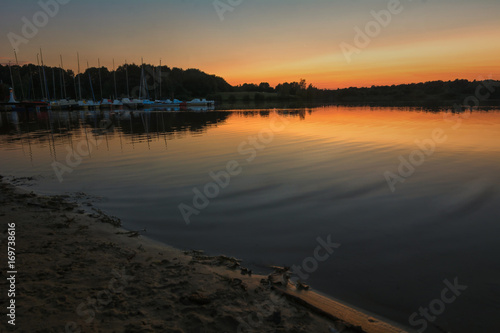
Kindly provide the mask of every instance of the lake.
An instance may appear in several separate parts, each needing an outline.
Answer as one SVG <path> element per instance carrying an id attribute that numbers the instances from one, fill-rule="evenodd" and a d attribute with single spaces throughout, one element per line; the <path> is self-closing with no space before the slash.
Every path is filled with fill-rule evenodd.
<path id="1" fill-rule="evenodd" d="M 85 192 L 97 208 L 122 219 L 124 228 L 134 230 L 147 229 L 145 235 L 183 249 L 201 249 L 212 255 L 225 254 L 239 258 L 256 272 L 266 273 L 270 265 L 295 266 L 303 281 L 322 292 L 414 328 L 422 328 L 424 315 L 418 309 L 430 307 L 435 326 L 430 324 L 426 332 L 450 331 L 455 332 L 492 332 L 498 330 L 500 307 L 500 171 L 500 109 L 472 110 L 456 113 L 447 108 L 326 106 L 309 109 L 236 110 L 199 112 L 122 111 L 14 112 L 0 113 L 0 175 L 19 177 L 35 176 L 35 181 L 24 185 L 43 194 Z M 316 249 L 325 242 L 336 244 L 319 255 Z M 460 285 L 455 295 L 443 291 L 451 285 Z"/>

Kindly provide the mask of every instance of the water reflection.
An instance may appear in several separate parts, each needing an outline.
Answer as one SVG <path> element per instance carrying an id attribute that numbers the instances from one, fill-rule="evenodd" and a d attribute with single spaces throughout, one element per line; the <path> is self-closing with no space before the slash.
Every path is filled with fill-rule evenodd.
<path id="1" fill-rule="evenodd" d="M 169 112 L 125 111 L 121 113 L 115 113 L 107 111 L 100 112 L 88 111 L 57 112 L 43 111 L 39 112 L 31 111 L 0 113 L 1 122 L 0 134 L 17 135 L 36 132 L 63 135 L 69 135 L 72 131 L 81 129 L 85 127 L 95 130 L 101 130 L 106 129 L 113 134 L 115 127 L 121 130 L 126 134 L 134 134 L 141 135 L 154 132 L 156 133 L 201 132 L 207 128 L 222 123 L 226 120 L 228 113 L 222 112 L 206 112 L 194 115 L 190 112 Z M 106 124 L 104 129 L 102 124 Z"/>
<path id="2" fill-rule="evenodd" d="M 312 109 L 267 110 L 240 110 L 199 112 L 195 110 L 178 112 L 141 110 L 112 112 L 114 111 L 46 111 L 25 110 L 0 113 L 0 146 L 5 146 L 9 148 L 13 144 L 20 144 L 23 150 L 26 146 L 31 163 L 33 160 L 32 145 L 37 144 L 48 145 L 50 158 L 54 161 L 58 161 L 57 146 L 69 145 L 73 150 L 75 141 L 84 139 L 90 147 L 89 141 L 106 140 L 106 147 L 109 151 L 109 143 L 118 137 L 120 144 L 120 149 L 123 153 L 123 144 L 131 143 L 134 148 L 136 144 L 147 143 L 150 149 L 149 143 L 163 141 L 167 147 L 167 141 L 189 135 L 201 135 L 211 128 L 215 128 L 226 123 L 229 116 L 240 116 L 246 118 L 259 117 L 266 118 L 273 112 L 279 115 L 304 119 L 306 113 L 311 113 Z M 64 159 L 64 155 L 59 157 Z"/>
<path id="3" fill-rule="evenodd" d="M 4 139 L 16 141 L 21 139 L 22 134 L 36 133 L 37 138 L 54 135 L 58 137 L 70 135 L 72 131 L 88 128 L 95 134 L 114 133 L 119 130 L 126 134 L 142 136 L 154 133 L 166 134 L 201 133 L 211 127 L 215 127 L 225 122 L 229 115 L 236 114 L 246 117 L 268 117 L 272 111 L 280 115 L 295 116 L 304 119 L 306 112 L 311 113 L 313 109 L 297 109 L 295 110 L 263 110 L 241 111 L 236 110 L 204 112 L 189 111 L 177 112 L 148 111 L 144 110 L 115 112 L 109 111 L 61 111 L 57 112 L 45 111 L 17 111 L 0 113 L 0 135 L 8 135 Z"/>
<path id="4" fill-rule="evenodd" d="M 225 122 L 229 115 L 236 114 L 245 117 L 268 117 L 271 112 L 281 115 L 296 116 L 303 120 L 306 114 L 312 114 L 313 110 L 320 110 L 326 107 L 317 109 L 308 108 L 294 109 L 272 109 L 234 110 L 230 109 L 223 111 L 200 112 L 194 111 L 171 112 L 144 110 L 115 112 L 111 111 L 61 111 L 57 112 L 28 110 L 22 111 L 4 112 L 0 113 L 0 134 L 6 134 L 11 139 L 16 140 L 15 136 L 35 132 L 62 135 L 71 133 L 71 131 L 80 129 L 84 126 L 89 128 L 103 130 L 103 119 L 112 124 L 106 129 L 117 128 L 123 130 L 124 134 L 134 134 L 141 135 L 151 133 L 160 133 L 165 134 L 189 132 L 203 132 L 208 128 Z M 456 110 L 443 107 L 402 107 L 390 108 L 395 111 L 435 113 L 448 112 L 455 114 Z M 496 111 L 496 108 L 483 108 L 479 110 L 475 109 L 474 112 L 481 112 Z M 369 111 L 386 110 L 386 107 L 368 107 Z M 464 113 L 471 114 L 472 110 L 464 109 Z"/>

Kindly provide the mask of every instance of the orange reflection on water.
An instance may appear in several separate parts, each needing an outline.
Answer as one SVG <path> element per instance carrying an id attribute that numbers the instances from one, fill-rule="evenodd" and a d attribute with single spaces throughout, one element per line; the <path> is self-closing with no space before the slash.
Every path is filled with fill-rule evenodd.
<path id="1" fill-rule="evenodd" d="M 426 112 L 422 110 L 413 109 L 351 107 L 340 107 L 334 106 L 314 110 L 312 113 L 305 112 L 303 121 L 300 117 L 292 118 L 283 133 L 278 134 L 286 137 L 290 140 L 295 140 L 299 137 L 313 137 L 331 141 L 354 142 L 384 146 L 390 145 L 415 146 L 415 140 L 430 139 L 434 130 L 440 130 L 448 139 L 441 145 L 443 149 L 485 151 L 499 150 L 498 144 L 500 137 L 500 116 L 498 112 L 468 111 L 459 114 L 448 112 Z M 261 121 L 250 121 L 246 118 L 234 116 L 229 119 L 227 130 L 232 131 L 236 128 L 249 133 L 257 133 L 267 125 L 264 117 Z M 225 126 L 219 130 L 226 130 Z"/>

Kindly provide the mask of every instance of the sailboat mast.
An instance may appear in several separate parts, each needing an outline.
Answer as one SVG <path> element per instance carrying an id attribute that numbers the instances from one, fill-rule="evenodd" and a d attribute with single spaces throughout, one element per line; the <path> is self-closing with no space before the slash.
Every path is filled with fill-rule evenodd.
<path id="1" fill-rule="evenodd" d="M 67 96 L 66 90 L 65 77 L 65 73 L 63 63 L 62 55 L 60 55 L 61 66 L 62 74 L 62 81 L 63 85 L 64 97 L 66 100 Z"/>
<path id="2" fill-rule="evenodd" d="M 115 95 L 115 99 L 118 99 L 117 89 L 116 80 L 116 73 L 115 66 L 114 57 L 113 60 L 113 67 L 114 81 Z"/>
<path id="3" fill-rule="evenodd" d="M 21 74 L 21 67 L 19 65 L 17 54 L 16 50 L 14 48 L 14 52 L 17 68 L 18 66 L 18 75 L 20 83 L 22 98 L 24 101 L 25 97 L 23 85 Z"/>
<path id="4" fill-rule="evenodd" d="M 43 84 L 42 79 L 42 72 L 39 59 L 39 55 L 37 52 L 37 57 L 38 71 L 40 82 L 40 87 L 42 95 L 42 99 L 45 99 L 45 93 Z"/>
<path id="5" fill-rule="evenodd" d="M 76 77 L 74 73 L 73 74 L 72 76 L 73 80 L 73 84 L 75 96 L 76 97 L 74 98 L 78 100 L 78 96 L 77 87 Z"/>
<path id="6" fill-rule="evenodd" d="M 153 66 L 153 77 L 154 93 L 154 97 L 156 101 L 157 99 L 157 90 L 156 73 L 156 66 Z"/>
<path id="7" fill-rule="evenodd" d="M 63 88 L 63 84 L 62 79 L 63 81 L 63 75 L 62 70 L 60 67 L 59 73 L 60 89 L 60 91 L 61 99 L 65 99 L 64 94 Z"/>
<path id="8" fill-rule="evenodd" d="M 32 99 L 36 99 L 34 84 L 33 74 L 30 67 L 29 70 L 30 78 L 31 88 L 27 89 L 29 90 L 29 99 L 31 99 L 31 92 L 33 95 Z"/>
<path id="9" fill-rule="evenodd" d="M 145 76 L 144 65 L 141 57 L 142 67 L 142 69 L 141 78 L 143 82 L 143 86 L 145 95 L 144 97 L 148 99 L 149 99 L 149 90 L 147 85 L 147 81 Z"/>
<path id="10" fill-rule="evenodd" d="M 50 100 L 50 93 L 48 88 L 48 84 L 47 80 L 44 66 L 43 57 L 42 49 L 40 47 L 40 57 L 42 68 L 43 75 L 44 79 L 46 96 L 48 100 L 49 102 Z"/>
<path id="11" fill-rule="evenodd" d="M 146 96 L 146 98 L 149 99 L 150 97 L 149 92 L 149 88 L 148 86 L 146 76 L 144 71 L 143 79 L 144 81 L 144 85 Z"/>
<path id="12" fill-rule="evenodd" d="M 55 68 L 52 68 L 52 72 L 53 84 L 53 94 L 54 92 L 53 97 L 54 99 L 58 99 L 56 97 L 56 88 L 55 73 Z"/>
<path id="13" fill-rule="evenodd" d="M 90 86 L 92 94 L 92 99 L 94 103 L 95 101 L 95 96 L 93 88 L 91 76 L 89 68 L 89 64 L 87 60 L 87 71 L 88 73 Z"/>
<path id="14" fill-rule="evenodd" d="M 100 60 L 98 57 L 98 72 L 99 78 L 100 94 L 100 100 L 104 99 L 103 98 L 102 84 L 101 69 Z"/>
<path id="15" fill-rule="evenodd" d="M 141 69 L 140 84 L 139 99 L 142 99 L 143 83 L 143 75 L 144 71 L 143 64 L 143 59 L 141 56 Z"/>
<path id="16" fill-rule="evenodd" d="M 79 100 L 82 100 L 81 91 L 81 81 L 80 68 L 79 53 L 77 52 L 78 71 L 78 78 L 79 94 Z"/>
<path id="17" fill-rule="evenodd" d="M 159 98 L 161 101 L 162 85 L 162 70 L 161 57 L 160 59 L 159 76 Z"/>
<path id="18" fill-rule="evenodd" d="M 125 60 L 125 64 L 126 78 L 126 82 L 127 94 L 127 98 L 130 98 L 129 88 L 128 73 L 128 65 L 127 60 Z"/>

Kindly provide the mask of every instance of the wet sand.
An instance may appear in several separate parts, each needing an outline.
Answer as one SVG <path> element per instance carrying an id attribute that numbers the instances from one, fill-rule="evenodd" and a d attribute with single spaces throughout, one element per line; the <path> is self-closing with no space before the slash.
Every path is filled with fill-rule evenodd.
<path id="1" fill-rule="evenodd" d="M 252 275 L 237 259 L 224 256 L 205 256 L 202 251 L 185 252 L 151 240 L 144 236 L 142 231 L 128 231 L 121 228 L 119 219 L 109 216 L 98 210 L 83 209 L 68 196 L 41 196 L 4 182 L 0 184 L 0 207 L 2 270 L 6 275 L 7 234 L 8 224 L 16 223 L 16 257 L 15 326 L 8 324 L 9 318 L 4 314 L 0 323 L 0 332 L 250 332 L 360 332 L 375 333 L 410 332 L 395 324 L 316 293 L 311 290 L 299 290 L 286 278 L 287 274 L 278 270 L 269 276 Z M 2 308 L 8 307 L 7 291 L 10 283 L 5 278 L 0 282 L 2 293 Z"/>

